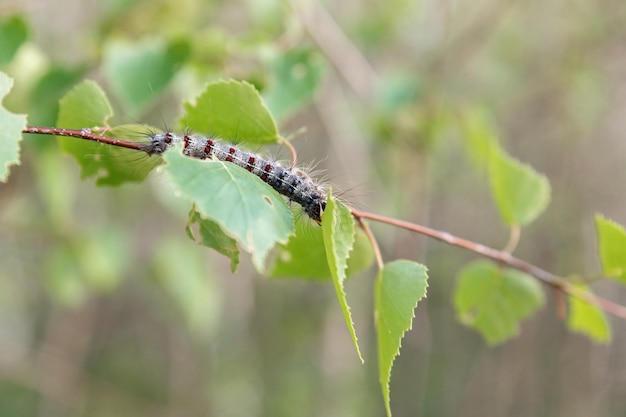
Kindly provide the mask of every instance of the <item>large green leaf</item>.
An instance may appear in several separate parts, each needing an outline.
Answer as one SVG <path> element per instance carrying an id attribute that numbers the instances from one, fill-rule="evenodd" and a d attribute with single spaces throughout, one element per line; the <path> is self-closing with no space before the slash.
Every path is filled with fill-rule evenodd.
<path id="1" fill-rule="evenodd" d="M 210 219 L 217 223 L 226 234 L 236 240 L 244 250 L 252 254 L 253 263 L 259 271 L 263 271 L 265 256 L 276 243 L 286 243 L 294 229 L 292 216 L 283 198 L 259 178 L 236 165 L 219 161 L 204 161 L 185 157 L 180 151 L 180 145 L 165 152 L 164 158 L 167 162 L 165 169 L 179 193 L 194 203 L 197 212 L 204 218 Z"/>
<path id="2" fill-rule="evenodd" d="M 246 82 L 230 80 L 209 83 L 203 93 L 195 99 L 195 104 L 188 102 L 184 103 L 185 115 L 179 120 L 182 127 L 234 141 L 252 143 L 272 143 L 277 141 L 279 137 L 275 122 L 254 86 Z"/>
<path id="3" fill-rule="evenodd" d="M 280 120 L 297 111 L 299 107 L 308 102 L 315 92 L 320 82 L 325 68 L 325 64 L 316 49 L 293 49 L 279 55 L 270 61 L 270 67 L 273 77 L 273 82 L 264 94 L 264 99 L 272 114 L 276 119 Z"/>
<path id="4" fill-rule="evenodd" d="M 116 94 L 123 102 L 132 115 L 136 115 L 154 100 L 169 84 L 190 53 L 190 46 L 186 40 L 177 40 L 166 42 L 159 40 L 145 40 L 137 43 L 130 43 L 123 41 L 113 41 L 106 46 L 104 57 L 104 70 L 110 84 Z"/>
<path id="5" fill-rule="evenodd" d="M 12 61 L 13 57 L 19 48 L 28 38 L 28 27 L 23 17 L 16 15 L 4 18 L 0 18 L 0 66 L 8 64 Z"/>
<path id="6" fill-rule="evenodd" d="M 489 261 L 476 261 L 466 266 L 459 272 L 454 299 L 457 314 L 461 322 L 478 330 L 490 344 L 497 344 L 505 341 L 519 333 L 519 322 L 530 315 L 545 303 L 543 290 L 537 280 L 516 270 L 503 268 Z"/>
<path id="7" fill-rule="evenodd" d="M 506 224 L 510 226 L 523 226 L 533 221 L 547 206 L 550 200 L 550 186 L 546 177 L 537 173 L 533 168 L 513 158 L 497 146 L 491 146 L 489 161 L 489 173 L 492 191 L 501 216 Z"/>
<path id="8" fill-rule="evenodd" d="M 596 227 L 598 235 L 599 256 L 601 261 L 604 275 L 615 279 L 626 285 L 626 232 L 622 226 L 598 214 L 595 217 Z"/>
<path id="9" fill-rule="evenodd" d="M 5 182 L 9 174 L 9 166 L 20 163 L 19 154 L 20 150 L 19 143 L 21 139 L 21 133 L 26 125 L 26 115 L 21 115 L 13 114 L 0 105 L 0 142 L 0 182 Z M 0 71 L 0 102 L 10 90 L 13 84 L 12 79 Z"/>
<path id="10" fill-rule="evenodd" d="M 392 366 L 395 358 L 399 353 L 403 336 L 411 327 L 414 316 L 414 310 L 417 306 L 419 300 L 426 296 L 427 284 L 427 268 L 420 264 L 405 260 L 397 260 L 384 265 L 377 278 L 375 290 L 375 310 L 378 345 L 379 367 L 379 377 L 388 417 L 391 416 L 389 387 Z"/>
<path id="11" fill-rule="evenodd" d="M 611 339 L 611 329 L 608 321 L 603 311 L 597 307 L 592 305 L 573 296 L 568 296 L 569 306 L 569 312 L 567 322 L 568 327 L 571 331 L 583 334 L 595 341 L 601 343 L 609 343 Z M 591 290 L 585 285 L 580 284 L 576 286 L 587 293 Z"/>
<path id="12" fill-rule="evenodd" d="M 357 339 L 353 321 L 351 315 L 350 309 L 347 303 L 346 294 L 344 288 L 344 283 L 346 276 L 347 261 L 349 257 L 353 247 L 355 236 L 355 231 L 354 220 L 348 208 L 339 201 L 333 199 L 330 189 L 328 195 L 328 200 L 322 218 L 322 226 L 323 238 L 327 260 L 333 282 L 341 309 L 359 358 L 363 362 Z"/>

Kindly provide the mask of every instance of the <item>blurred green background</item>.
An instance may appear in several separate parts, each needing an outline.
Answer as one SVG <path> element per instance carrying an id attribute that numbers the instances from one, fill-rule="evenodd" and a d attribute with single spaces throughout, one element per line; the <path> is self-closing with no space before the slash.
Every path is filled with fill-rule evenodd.
<path id="1" fill-rule="evenodd" d="M 300 134 L 294 141 L 301 163 L 316 162 L 346 201 L 359 208 L 436 227 L 494 247 L 504 247 L 509 236 L 492 203 L 487 179 L 473 168 L 464 145 L 468 121 L 480 120 L 480 135 L 496 135 L 511 154 L 547 175 L 553 187 L 552 203 L 545 214 L 523 232 L 517 255 L 557 274 L 598 275 L 592 214 L 598 212 L 626 224 L 626 9 L 620 0 L 582 1 L 409 1 L 405 0 L 283 1 L 1 0 L 0 68 L 16 80 L 4 103 L 11 111 L 28 114 L 29 124 L 55 125 L 58 99 L 83 78 L 96 79 L 114 100 L 117 124 L 140 122 L 155 126 L 174 125 L 185 100 L 193 99 L 208 81 L 223 78 L 248 79 L 262 92 L 284 135 Z M 81 181 L 77 164 L 61 152 L 51 137 L 27 137 L 22 144 L 22 166 L 12 168 L 8 184 L 0 184 L 0 416 L 382 416 L 384 412 L 378 381 L 372 311 L 373 270 L 349 281 L 347 289 L 366 363 L 359 364 L 330 284 L 289 279 L 267 279 L 255 273 L 246 255 L 237 274 L 230 273 L 228 260 L 189 241 L 185 236 L 186 206 L 171 196 L 163 174 L 154 173 L 147 183 L 100 189 L 91 181 Z M 554 300 L 524 324 L 520 338 L 490 349 L 477 333 L 458 324 L 451 302 L 456 271 L 474 256 L 443 244 L 374 225 L 385 259 L 412 258 L 429 266 L 428 299 L 421 302 L 392 374 L 391 393 L 393 416 L 626 416 L 626 324 L 613 318 L 613 343 L 602 347 L 568 331 L 557 316 Z M 594 290 L 626 305 L 626 291 L 613 283 L 599 283 Z M 129 163 L 147 163 L 129 154 Z"/>

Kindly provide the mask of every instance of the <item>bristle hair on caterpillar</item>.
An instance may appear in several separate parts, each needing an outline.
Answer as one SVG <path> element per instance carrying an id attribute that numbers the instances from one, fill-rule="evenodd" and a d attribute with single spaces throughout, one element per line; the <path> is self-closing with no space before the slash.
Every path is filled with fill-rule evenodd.
<path id="1" fill-rule="evenodd" d="M 215 138 L 195 135 L 188 133 L 181 135 L 168 131 L 163 133 L 152 132 L 148 134 L 149 141 L 141 146 L 141 149 L 149 155 L 160 155 L 176 143 L 183 143 L 183 155 L 198 159 L 215 159 L 225 162 L 233 163 L 245 169 L 258 177 L 282 195 L 302 206 L 305 213 L 316 222 L 321 223 L 321 217 L 327 201 L 327 192 L 300 168 L 286 168 L 276 161 L 262 157 L 255 153 L 243 150 L 239 146 L 222 142 Z"/>

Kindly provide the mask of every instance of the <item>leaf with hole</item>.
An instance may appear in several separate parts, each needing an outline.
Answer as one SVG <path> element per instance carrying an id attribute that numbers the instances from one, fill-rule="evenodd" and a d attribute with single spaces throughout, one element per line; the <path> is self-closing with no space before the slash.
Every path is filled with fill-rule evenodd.
<path id="1" fill-rule="evenodd" d="M 266 255 L 278 243 L 285 243 L 294 230 L 292 215 L 282 197 L 259 178 L 234 164 L 217 161 L 206 161 L 189 158 L 183 155 L 180 144 L 165 152 L 164 157 L 167 163 L 165 168 L 177 192 L 195 205 L 195 209 L 203 218 L 211 220 L 218 224 L 225 234 L 236 240 L 242 249 L 252 254 L 252 259 L 256 269 L 263 272 Z M 231 243 L 227 241 L 229 249 Z"/>

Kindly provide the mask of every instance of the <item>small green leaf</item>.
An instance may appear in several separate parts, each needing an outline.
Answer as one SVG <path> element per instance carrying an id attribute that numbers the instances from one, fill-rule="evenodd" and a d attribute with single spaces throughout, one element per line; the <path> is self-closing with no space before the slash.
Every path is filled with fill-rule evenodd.
<path id="1" fill-rule="evenodd" d="M 348 208 L 340 202 L 332 198 L 331 192 L 329 189 L 327 203 L 322 218 L 322 226 L 323 238 L 327 260 L 338 299 L 342 311 L 356 350 L 360 360 L 363 362 L 363 358 L 360 351 L 350 310 L 348 305 L 344 288 L 344 283 L 346 276 L 347 261 L 349 257 L 353 247 L 355 236 L 355 231 L 354 220 Z"/>
<path id="2" fill-rule="evenodd" d="M 181 126 L 196 131 L 239 142 L 254 143 L 273 143 L 277 141 L 279 136 L 275 122 L 254 86 L 246 82 L 230 80 L 213 82 L 208 84 L 204 92 L 196 99 L 194 105 L 188 102 L 184 103 L 185 114 L 180 121 Z"/>
<path id="3" fill-rule="evenodd" d="M 609 343 L 611 339 L 611 329 L 605 314 L 599 308 L 577 298 L 572 296 L 568 296 L 569 306 L 569 312 L 567 322 L 568 328 L 574 332 L 580 333 L 599 343 Z M 586 292 L 591 292 L 587 286 L 581 284 L 576 286 Z"/>
<path id="4" fill-rule="evenodd" d="M 547 206 L 550 200 L 550 186 L 546 177 L 537 173 L 533 168 L 516 160 L 496 146 L 492 146 L 489 159 L 489 173 L 492 191 L 501 216 L 506 224 L 510 226 L 523 226 L 533 221 Z"/>
<path id="5" fill-rule="evenodd" d="M 386 409 L 387 416 L 391 416 L 389 388 L 392 365 L 400 350 L 402 338 L 406 332 L 411 329 L 414 310 L 421 299 L 425 297 L 427 286 L 427 267 L 414 262 L 405 260 L 397 260 L 384 265 L 377 278 L 375 290 L 375 306 L 376 326 L 378 339 L 379 365 L 379 376 Z"/>
<path id="6" fill-rule="evenodd" d="M 75 129 L 88 128 L 98 126 L 106 126 L 109 119 L 113 116 L 113 111 L 104 91 L 96 82 L 90 80 L 86 80 L 76 86 L 65 95 L 60 101 L 59 114 L 57 122 L 58 127 Z M 65 139 L 69 141 L 73 142 L 76 140 L 69 138 Z"/>
<path id="7" fill-rule="evenodd" d="M 626 285 L 626 232 L 622 226 L 598 214 L 595 217 L 596 227 L 598 235 L 599 255 L 602 265 L 603 272 L 607 277 L 614 278 Z"/>
<path id="8" fill-rule="evenodd" d="M 116 186 L 126 182 L 142 182 L 152 169 L 161 163 L 160 158 L 154 157 L 150 158 L 138 151 L 102 144 L 90 141 L 67 137 L 58 137 L 61 148 L 73 156 L 81 167 L 81 178 L 95 177 L 98 185 Z M 59 115 L 57 126 L 65 128 L 78 129 L 106 126 L 113 113 L 112 109 L 104 91 L 94 82 L 89 80 L 83 82 L 71 90 L 60 100 Z M 106 131 L 104 135 L 121 139 L 134 140 L 144 138 L 136 132 L 144 131 L 148 128 L 142 125 L 124 125 Z"/>
<path id="9" fill-rule="evenodd" d="M 309 101 L 317 89 L 325 69 L 325 64 L 317 50 L 311 49 L 293 49 L 285 53 L 281 53 L 271 61 L 269 65 L 273 76 L 273 82 L 263 97 L 273 116 L 279 120 L 283 119 L 297 111 L 301 106 Z"/>
<path id="10" fill-rule="evenodd" d="M 0 67 L 10 63 L 18 49 L 28 38 L 28 27 L 26 22 L 22 16 L 16 15 L 0 19 Z"/>
<path id="11" fill-rule="evenodd" d="M 22 137 L 21 132 L 26 126 L 26 116 L 14 114 L 8 111 L 0 105 L 0 126 L 3 126 L 0 130 L 0 182 L 6 182 L 9 174 L 9 166 L 19 164 L 20 160 L 19 158 L 20 148 L 19 143 Z M 12 79 L 0 71 L 0 104 L 4 97 L 11 90 L 13 83 Z"/>
<path id="12" fill-rule="evenodd" d="M 292 277 L 310 280 L 330 280 L 331 276 L 326 257 L 326 252 L 321 227 L 312 221 L 302 219 L 296 222 L 296 234 L 291 237 L 286 245 L 279 245 L 277 250 L 275 263 L 269 275 L 273 277 Z M 354 246 L 347 263 L 346 276 L 349 277 L 370 267 L 374 259 L 370 243 L 362 229 L 357 229 Z"/>
<path id="13" fill-rule="evenodd" d="M 234 239 L 240 244 L 242 249 L 252 254 L 253 263 L 259 271 L 263 271 L 266 255 L 276 243 L 286 243 L 294 228 L 292 216 L 283 198 L 259 178 L 234 164 L 217 161 L 203 161 L 186 157 L 182 154 L 179 145 L 163 154 L 167 164 L 165 169 L 179 193 L 194 203 L 197 211 L 202 217 L 215 221 L 226 234 Z"/>
<path id="14" fill-rule="evenodd" d="M 454 300 L 459 320 L 465 324 L 478 330 L 490 344 L 497 344 L 505 341 L 519 334 L 519 322 L 530 315 L 545 303 L 544 294 L 540 285 L 535 279 L 514 269 L 502 269 L 497 265 L 488 261 L 476 261 L 466 266 L 459 272 Z"/>
<path id="15" fill-rule="evenodd" d="M 194 205 L 189 214 L 189 219 L 187 227 L 187 235 L 193 240 L 205 246 L 212 248 L 218 252 L 230 258 L 231 262 L 230 266 L 232 272 L 235 272 L 239 263 L 239 250 L 236 241 L 224 233 L 217 223 L 209 219 L 204 218 L 196 211 Z M 193 224 L 197 224 L 200 235 L 197 239 L 192 231 Z"/>
<path id="16" fill-rule="evenodd" d="M 169 84 L 190 54 L 190 47 L 187 41 L 181 40 L 175 40 L 166 43 L 160 40 L 146 40 L 138 43 L 132 43 L 121 41 L 115 41 L 108 44 L 104 53 L 104 69 L 108 80 L 115 93 L 125 104 L 133 115 L 137 114 L 152 102 Z"/>

